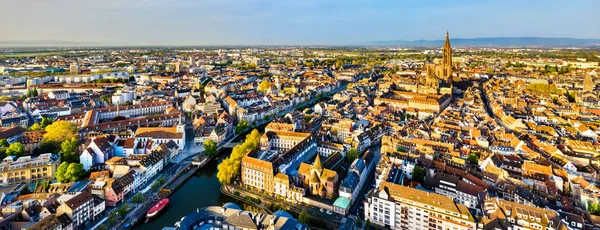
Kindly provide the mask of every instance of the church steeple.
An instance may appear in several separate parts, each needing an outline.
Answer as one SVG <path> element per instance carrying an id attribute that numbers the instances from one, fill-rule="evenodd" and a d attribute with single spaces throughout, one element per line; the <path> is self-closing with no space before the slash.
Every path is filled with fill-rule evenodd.
<path id="1" fill-rule="evenodd" d="M 322 172 L 323 171 L 321 162 L 320 157 L 320 156 L 321 155 L 317 154 L 316 158 L 313 164 L 313 170 L 317 171 L 319 174 L 319 176 Z"/>
<path id="2" fill-rule="evenodd" d="M 443 52 L 442 69 L 443 76 L 439 76 L 446 80 L 447 85 L 451 85 L 452 81 L 452 53 L 448 31 L 447 31 L 445 43 L 443 48 Z"/>

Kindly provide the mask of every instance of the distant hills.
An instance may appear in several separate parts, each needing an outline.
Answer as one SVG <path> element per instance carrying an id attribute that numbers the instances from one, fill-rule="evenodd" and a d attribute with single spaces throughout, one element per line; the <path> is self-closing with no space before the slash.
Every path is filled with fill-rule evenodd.
<path id="1" fill-rule="evenodd" d="M 63 40 L 15 40 L 1 41 L 0 39 L 0 47 L 72 47 L 85 46 L 89 46 L 102 45 L 98 43 L 86 42 L 61 41 Z"/>
<path id="2" fill-rule="evenodd" d="M 561 38 L 527 37 L 500 37 L 478 38 L 451 38 L 451 45 L 455 47 L 506 47 L 579 47 L 600 46 L 600 39 Z M 114 46 L 109 43 L 54 40 L 0 40 L 0 47 L 8 48 L 9 47 L 79 47 L 102 46 Z M 440 47 L 444 45 L 444 40 L 416 40 L 412 41 L 396 40 L 378 41 L 368 42 L 352 45 L 361 46 L 395 46 L 418 47 Z M 118 45 L 121 46 L 128 46 L 126 45 Z M 191 47 L 194 45 L 187 45 Z"/>
<path id="3" fill-rule="evenodd" d="M 571 47 L 596 46 L 600 46 L 600 39 L 590 39 L 568 38 L 554 38 L 532 37 L 501 37 L 479 38 L 451 38 L 451 46 L 458 46 L 489 47 L 546 47 L 567 46 Z M 440 47 L 444 45 L 444 40 L 425 40 L 405 41 L 398 40 L 394 41 L 381 41 L 369 42 L 359 45 L 376 46 L 401 46 L 424 47 Z"/>

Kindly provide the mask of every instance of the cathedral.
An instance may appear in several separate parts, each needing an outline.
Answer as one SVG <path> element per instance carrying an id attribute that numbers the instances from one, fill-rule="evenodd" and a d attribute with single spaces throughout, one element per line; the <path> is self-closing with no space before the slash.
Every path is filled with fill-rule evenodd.
<path id="1" fill-rule="evenodd" d="M 442 62 L 438 64 L 434 63 L 430 63 L 426 64 L 425 69 L 425 76 L 419 79 L 418 93 L 437 94 L 452 94 L 452 79 L 453 71 L 452 56 L 452 52 L 450 44 L 449 34 L 447 32 L 445 43 L 443 49 L 443 53 Z"/>

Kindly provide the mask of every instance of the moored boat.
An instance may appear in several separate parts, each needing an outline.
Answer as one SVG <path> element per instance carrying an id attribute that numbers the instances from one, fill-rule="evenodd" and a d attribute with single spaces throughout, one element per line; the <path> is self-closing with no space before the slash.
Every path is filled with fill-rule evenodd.
<path id="1" fill-rule="evenodd" d="M 163 198 L 157 203 L 151 207 L 148 211 L 146 216 L 147 218 L 151 218 L 157 215 L 158 214 L 167 207 L 169 203 L 169 199 L 167 198 Z"/>

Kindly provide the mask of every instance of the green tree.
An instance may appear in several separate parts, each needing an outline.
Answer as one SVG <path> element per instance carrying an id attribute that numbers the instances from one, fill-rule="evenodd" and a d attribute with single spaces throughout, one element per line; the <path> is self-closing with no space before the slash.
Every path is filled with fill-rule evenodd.
<path id="1" fill-rule="evenodd" d="M 6 139 L 0 139 L 0 147 L 8 147 L 10 145 Z"/>
<path id="2" fill-rule="evenodd" d="M 110 100 L 110 99 L 109 95 L 103 95 L 99 98 L 109 104 L 111 103 Z"/>
<path id="3" fill-rule="evenodd" d="M 64 176 L 69 182 L 74 182 L 79 180 L 83 174 L 84 173 L 83 164 L 77 163 L 70 163 L 68 168 Z"/>
<path id="4" fill-rule="evenodd" d="M 212 157 L 216 155 L 217 153 L 217 144 L 213 141 L 208 139 L 204 141 L 204 154 L 210 157 Z"/>
<path id="5" fill-rule="evenodd" d="M 311 215 L 306 210 L 302 210 L 299 214 L 298 219 L 299 222 L 306 224 L 310 224 L 310 223 L 312 219 Z"/>
<path id="6" fill-rule="evenodd" d="M 6 154 L 12 156 L 20 157 L 24 155 L 25 153 L 25 149 L 23 145 L 19 142 L 16 142 L 12 144 L 6 149 Z"/>
<path id="7" fill-rule="evenodd" d="M 133 198 L 132 196 L 131 202 L 136 203 L 142 203 L 144 200 L 144 198 L 141 193 L 137 193 Z"/>
<path id="8" fill-rule="evenodd" d="M 267 92 L 267 91 L 270 87 L 270 82 L 267 80 L 263 80 L 258 86 L 258 91 L 263 93 Z"/>
<path id="9" fill-rule="evenodd" d="M 355 148 L 352 148 L 347 152 L 346 157 L 346 161 L 348 162 L 352 162 L 357 158 L 358 158 L 359 153 L 358 152 Z"/>
<path id="10" fill-rule="evenodd" d="M 249 126 L 248 121 L 246 120 L 242 120 L 236 125 L 235 130 L 235 132 L 239 134 L 240 133 L 241 133 L 246 130 Z"/>
<path id="11" fill-rule="evenodd" d="M 53 123 L 53 120 L 50 118 L 43 117 L 40 123 L 41 128 L 45 128 L 49 125 Z"/>
<path id="12" fill-rule="evenodd" d="M 425 177 L 425 173 L 424 169 L 418 166 L 415 166 L 413 169 L 412 175 L 412 179 L 416 181 L 417 181 L 422 184 L 424 181 Z"/>
<path id="13" fill-rule="evenodd" d="M 477 164 L 479 159 L 478 155 L 474 153 L 472 153 L 468 155 L 467 160 L 473 164 Z"/>
<path id="14" fill-rule="evenodd" d="M 589 203 L 588 206 L 588 211 L 593 215 L 600 215 L 600 204 L 596 203 Z"/>
<path id="15" fill-rule="evenodd" d="M 407 149 L 401 146 L 398 146 L 397 149 L 398 152 L 402 152 L 405 153 L 409 151 L 405 150 Z"/>
<path id="16" fill-rule="evenodd" d="M 312 117 L 310 115 L 306 114 L 304 116 L 304 121 L 307 123 L 311 121 L 312 119 Z"/>
<path id="17" fill-rule="evenodd" d="M 58 182 L 62 183 L 66 183 L 67 181 L 65 177 L 66 172 L 67 172 L 69 167 L 69 163 L 67 162 L 62 162 L 57 169 L 55 173 L 55 177 L 58 181 Z"/>
<path id="18" fill-rule="evenodd" d="M 53 142 L 60 143 L 66 140 L 68 140 L 74 138 L 77 132 L 77 128 L 72 124 L 66 121 L 60 121 L 52 123 L 45 128 L 46 132 L 43 137 L 43 141 L 48 142 Z"/>
<path id="19" fill-rule="evenodd" d="M 61 143 L 61 151 L 60 149 L 59 153 L 61 156 L 62 161 L 65 161 L 71 163 L 79 163 L 79 158 L 77 154 L 76 155 L 76 151 L 79 145 L 79 140 L 76 138 L 78 137 L 74 137 Z"/>

